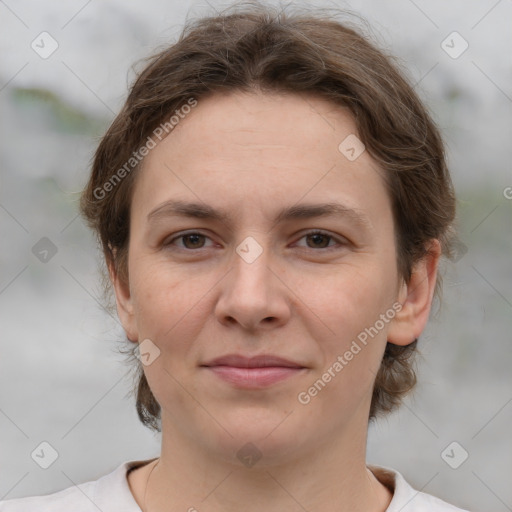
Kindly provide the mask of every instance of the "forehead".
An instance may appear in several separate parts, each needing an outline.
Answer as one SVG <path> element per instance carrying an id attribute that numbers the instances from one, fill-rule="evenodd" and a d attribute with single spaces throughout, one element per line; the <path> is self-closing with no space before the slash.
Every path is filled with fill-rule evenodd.
<path id="1" fill-rule="evenodd" d="M 234 91 L 222 94 L 217 93 L 199 101 L 197 106 L 172 132 L 167 142 L 173 149 L 183 162 L 193 160 L 198 154 L 192 154 L 187 150 L 191 144 L 203 155 L 211 155 L 218 158 L 218 146 L 221 138 L 225 149 L 231 149 L 230 156 L 235 156 L 235 145 L 261 157 L 279 155 L 295 160 L 298 154 L 304 156 L 304 143 L 307 141 L 309 158 L 318 160 L 318 152 L 331 157 L 338 146 L 340 137 L 355 134 L 357 130 L 352 116 L 347 107 L 339 106 L 317 96 L 306 94 L 247 92 Z M 187 149 L 178 147 L 186 141 Z M 311 151 L 315 146 L 317 151 Z"/>
<path id="2" fill-rule="evenodd" d="M 181 120 L 171 133 L 149 152 L 144 161 L 137 180 L 132 208 L 146 215 L 159 204 L 173 197 L 205 202 L 228 211 L 230 206 L 239 218 L 252 208 L 264 215 L 271 216 L 273 210 L 280 211 L 285 203 L 291 205 L 303 200 L 316 203 L 340 200 L 348 207 L 378 216 L 390 207 L 381 171 L 366 150 L 355 159 L 346 157 L 347 144 L 355 149 L 347 156 L 354 157 L 354 151 L 359 151 L 356 126 L 353 117 L 348 109 L 312 95 L 231 92 L 227 94 L 215 94 L 199 100 L 197 106 Z"/>

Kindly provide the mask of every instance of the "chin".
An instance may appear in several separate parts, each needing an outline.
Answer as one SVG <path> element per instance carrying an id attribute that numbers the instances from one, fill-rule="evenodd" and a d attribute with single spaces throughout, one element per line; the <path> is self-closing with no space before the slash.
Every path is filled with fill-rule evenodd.
<path id="1" fill-rule="evenodd" d="M 297 455 L 297 451 L 307 436 L 304 426 L 294 424 L 291 420 L 293 416 L 289 411 L 284 414 L 263 414 L 259 411 L 253 414 L 249 411 L 242 411 L 234 418 L 230 418 L 224 415 L 222 424 L 226 430 L 219 429 L 215 438 L 211 439 L 211 448 L 218 452 L 217 456 L 232 464 L 233 462 L 249 467 L 257 464 L 260 467 L 268 467 L 278 465 Z"/>

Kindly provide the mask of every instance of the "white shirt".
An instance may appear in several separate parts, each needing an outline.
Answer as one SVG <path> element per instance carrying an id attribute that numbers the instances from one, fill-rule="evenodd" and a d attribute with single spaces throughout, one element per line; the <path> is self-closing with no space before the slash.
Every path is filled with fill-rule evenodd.
<path id="1" fill-rule="evenodd" d="M 73 486 L 52 494 L 0 501 L 0 512 L 99 512 L 142 512 L 132 494 L 127 479 L 127 472 L 131 469 L 149 463 L 152 459 L 141 461 L 128 461 L 121 464 L 112 472 L 96 480 Z M 414 490 L 405 480 L 401 474 L 389 468 L 374 466 L 368 466 L 382 484 L 387 486 L 393 493 L 393 498 L 386 512 L 467 512 L 430 495 Z"/>

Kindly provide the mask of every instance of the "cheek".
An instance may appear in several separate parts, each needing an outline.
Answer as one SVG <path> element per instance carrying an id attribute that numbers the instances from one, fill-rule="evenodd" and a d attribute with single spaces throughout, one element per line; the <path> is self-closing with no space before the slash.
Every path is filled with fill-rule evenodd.
<path id="1" fill-rule="evenodd" d="M 146 264 L 142 259 L 139 264 L 134 273 L 137 277 L 133 280 L 137 283 L 132 289 L 132 295 L 134 302 L 135 313 L 139 329 L 146 337 L 150 337 L 148 331 L 155 337 L 154 328 L 158 326 L 162 321 L 169 325 L 167 328 L 171 328 L 174 315 L 179 313 L 176 308 L 176 300 L 173 298 L 178 294 L 178 283 L 169 281 L 168 276 L 162 272 L 158 265 L 151 264 L 150 261 Z"/>
<path id="2" fill-rule="evenodd" d="M 344 389 L 355 389 L 370 385 L 379 367 L 387 339 L 387 332 L 394 313 L 392 306 L 396 284 L 394 280 L 395 274 L 384 267 L 368 264 L 339 274 L 337 279 L 331 280 L 328 290 L 323 297 L 323 306 L 318 308 L 322 319 L 332 332 L 324 338 L 321 347 L 323 354 L 323 373 L 329 370 L 336 375 L 334 387 L 340 386 Z M 325 380 L 329 380 L 329 375 L 325 375 Z"/>
<path id="3" fill-rule="evenodd" d="M 135 284 L 132 289 L 136 319 L 141 339 L 148 338 L 155 342 L 158 346 L 174 352 L 180 350 L 180 347 L 191 347 L 191 341 L 197 333 L 201 325 L 199 318 L 204 318 L 209 313 L 204 310 L 207 300 L 205 293 L 213 286 L 214 280 L 212 275 L 212 284 L 206 275 L 199 276 L 185 275 L 177 268 L 171 268 L 168 262 L 152 261 L 148 258 L 139 260 L 133 270 Z"/>
<path id="4" fill-rule="evenodd" d="M 187 381 L 187 391 L 196 394 L 193 380 L 189 377 L 195 366 L 194 352 L 196 348 L 194 342 L 200 335 L 200 331 L 208 315 L 205 293 L 211 287 L 202 279 L 191 277 L 185 279 L 183 275 L 169 269 L 169 264 L 165 264 L 139 260 L 140 266 L 133 272 L 137 277 L 133 292 L 136 318 L 140 340 L 149 339 L 157 346 L 160 351 L 152 363 L 143 368 L 150 387 L 157 400 L 171 413 L 184 407 L 191 407 L 190 398 L 179 383 Z"/>
<path id="5" fill-rule="evenodd" d="M 345 268 L 331 276 L 328 282 L 328 287 L 324 287 L 322 312 L 328 320 L 336 334 L 346 340 L 347 336 L 354 337 L 364 329 L 373 325 L 380 315 L 385 313 L 392 305 L 397 287 L 396 272 L 394 267 L 385 265 L 385 262 L 367 260 L 358 265 Z"/>
<path id="6" fill-rule="evenodd" d="M 309 381 L 309 388 L 303 390 L 314 400 L 319 416 L 331 414 L 337 409 L 340 421 L 349 416 L 366 400 L 370 400 L 374 381 L 381 362 L 386 343 L 387 324 L 381 329 L 374 327 L 380 316 L 387 309 L 379 307 L 382 303 L 375 300 L 370 300 L 362 294 L 360 302 L 354 295 L 343 300 L 338 308 L 330 313 L 335 333 L 318 345 L 322 351 L 322 365 Z"/>

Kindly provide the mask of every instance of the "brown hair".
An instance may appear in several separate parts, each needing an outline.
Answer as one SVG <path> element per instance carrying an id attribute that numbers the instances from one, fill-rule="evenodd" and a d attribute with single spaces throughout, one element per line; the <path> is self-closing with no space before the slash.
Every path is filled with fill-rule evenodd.
<path id="1" fill-rule="evenodd" d="M 356 29 L 332 19 L 324 11 L 278 12 L 275 8 L 252 3 L 248 6 L 234 6 L 226 13 L 189 22 L 176 43 L 153 56 L 135 81 L 124 106 L 102 139 L 96 152 L 89 181 L 81 196 L 81 212 L 100 239 L 107 265 L 114 267 L 120 278 L 127 282 L 127 257 L 130 220 L 129 214 L 135 174 L 140 165 L 132 157 L 161 123 L 168 121 L 169 116 L 192 98 L 198 100 L 214 92 L 260 90 L 300 94 L 313 93 L 336 104 L 348 107 L 353 114 L 358 130 L 358 136 L 383 170 L 392 202 L 396 236 L 398 271 L 405 281 L 409 280 L 413 264 L 425 255 L 427 241 L 438 238 L 444 255 L 450 256 L 452 228 L 455 212 L 455 200 L 440 134 L 426 109 L 395 63 Z M 416 383 L 413 361 L 417 340 L 406 346 L 387 344 L 374 387 L 369 419 L 397 407 L 402 398 Z M 140 420 L 149 428 L 159 431 L 160 407 L 151 391 L 139 361 L 136 406 Z M 133 170 L 127 169 L 126 162 L 131 162 Z M 440 292 L 438 279 L 435 295 Z"/>

